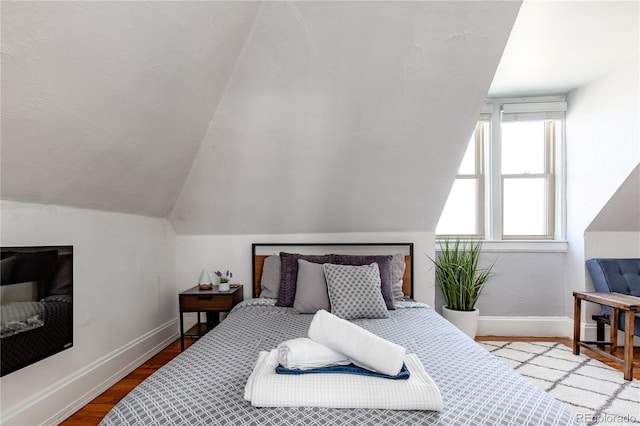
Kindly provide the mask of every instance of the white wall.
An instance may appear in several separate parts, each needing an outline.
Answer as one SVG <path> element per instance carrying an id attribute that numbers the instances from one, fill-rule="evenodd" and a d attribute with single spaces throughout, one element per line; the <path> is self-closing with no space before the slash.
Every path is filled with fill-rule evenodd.
<path id="1" fill-rule="evenodd" d="M 55 206 L 1 201 L 1 242 L 3 246 L 56 245 L 74 245 L 74 340 L 72 348 L 1 378 L 2 425 L 31 425 L 57 422 L 85 404 L 124 373 L 176 338 L 177 300 L 175 282 L 175 234 L 168 220 Z"/>
<path id="2" fill-rule="evenodd" d="M 176 251 L 176 269 L 178 291 L 182 291 L 196 285 L 202 269 L 215 270 L 231 270 L 234 275 L 234 281 L 244 284 L 244 299 L 250 298 L 252 294 L 252 268 L 251 247 L 252 243 L 351 243 L 414 242 L 414 296 L 417 300 L 433 305 L 434 299 L 434 272 L 426 255 L 433 257 L 434 233 L 414 232 L 412 233 L 368 233 L 310 234 L 254 235 L 223 235 L 177 236 Z"/>
<path id="3" fill-rule="evenodd" d="M 586 281 L 584 233 L 588 226 L 640 161 L 640 137 L 639 64 L 637 55 L 622 66 L 601 78 L 569 94 L 566 131 L 567 135 L 567 236 L 569 247 L 567 254 L 566 273 L 565 309 L 568 316 L 572 316 L 572 291 L 585 291 Z"/>
<path id="4" fill-rule="evenodd" d="M 480 313 L 480 318 L 478 335 L 527 336 L 568 336 L 569 329 L 563 303 L 564 287 L 564 276 L 565 244 L 555 244 L 542 249 L 535 244 L 526 244 L 510 242 L 485 242 L 479 264 L 482 269 L 495 262 L 493 269 L 494 275 L 480 297 L 476 306 Z M 435 306 L 438 313 L 445 303 L 440 288 L 435 289 Z"/>
<path id="5" fill-rule="evenodd" d="M 605 232 L 609 231 L 618 232 L 640 232 L 640 162 L 623 183 L 588 227 L 586 232 Z M 638 148 L 640 151 L 640 143 Z"/>
<path id="6" fill-rule="evenodd" d="M 559 316 L 564 315 L 564 307 L 562 300 L 564 285 L 564 253 L 512 252 L 493 253 L 485 250 L 481 258 L 481 267 L 486 267 L 495 259 L 496 263 L 493 269 L 495 275 L 486 288 L 479 300 L 477 306 L 482 316 L 503 316 L 507 317 L 524 316 Z"/>
<path id="7" fill-rule="evenodd" d="M 564 248 L 543 251 L 532 248 L 515 250 L 497 249 L 501 243 L 485 243 L 479 263 L 479 268 L 487 268 L 494 262 L 493 271 L 494 275 L 480 297 L 476 306 L 482 316 L 516 317 L 521 316 L 564 316 L 564 305 L 563 301 L 564 287 Z M 439 312 L 444 302 L 441 290 L 436 287 L 436 308 Z"/>
<path id="8" fill-rule="evenodd" d="M 585 235 L 585 259 L 589 259 L 599 257 L 640 258 L 640 232 L 587 232 Z M 593 290 L 592 286 L 586 290 Z"/>

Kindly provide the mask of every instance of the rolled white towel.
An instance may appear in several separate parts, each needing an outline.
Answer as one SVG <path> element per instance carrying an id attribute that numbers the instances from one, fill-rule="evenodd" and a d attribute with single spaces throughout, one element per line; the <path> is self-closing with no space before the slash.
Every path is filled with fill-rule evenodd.
<path id="1" fill-rule="evenodd" d="M 320 310 L 314 315 L 307 335 L 315 341 L 322 344 L 335 351 L 344 354 L 355 364 L 366 369 L 393 376 L 399 373 L 403 364 L 406 352 L 405 348 L 378 336 L 346 320 L 340 318 L 324 310 Z"/>
<path id="2" fill-rule="evenodd" d="M 315 341 L 309 338 L 296 338 L 280 343 L 277 347 L 279 364 L 286 368 L 295 369 L 308 369 L 350 364 L 351 362 L 349 358 L 343 354 L 335 351 L 322 344 Z"/>

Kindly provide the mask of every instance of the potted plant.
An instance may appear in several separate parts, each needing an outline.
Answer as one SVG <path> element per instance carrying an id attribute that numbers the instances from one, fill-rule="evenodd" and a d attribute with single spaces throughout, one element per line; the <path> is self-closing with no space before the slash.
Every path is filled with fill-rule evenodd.
<path id="1" fill-rule="evenodd" d="M 439 242 L 440 252 L 436 259 L 430 259 L 434 264 L 438 284 L 441 289 L 446 304 L 443 308 L 443 317 L 451 322 L 471 338 L 475 337 L 478 325 L 479 311 L 475 305 L 484 288 L 493 276 L 492 270 L 495 262 L 485 269 L 478 268 L 478 263 L 483 243 L 479 240 L 464 242 L 458 237 L 454 240 L 446 239 Z"/>
<path id="2" fill-rule="evenodd" d="M 219 283 L 218 287 L 219 291 L 229 291 L 230 287 L 229 282 L 233 275 L 232 274 L 228 269 L 223 275 L 220 271 L 215 271 L 214 273 L 219 279 Z"/>

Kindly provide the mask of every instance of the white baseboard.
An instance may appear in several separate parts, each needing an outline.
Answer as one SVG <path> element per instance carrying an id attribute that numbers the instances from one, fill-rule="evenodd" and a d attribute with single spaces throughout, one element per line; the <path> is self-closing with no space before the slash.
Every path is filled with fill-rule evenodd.
<path id="1" fill-rule="evenodd" d="M 493 316 L 480 316 L 479 321 L 477 336 L 522 336 L 545 337 L 565 337 L 573 340 L 573 318 L 556 316 L 554 317 L 515 317 Z M 596 324 L 593 322 L 581 322 L 580 339 L 584 341 L 596 341 Z M 624 345 L 624 332 L 619 332 L 618 339 L 618 345 Z M 640 346 L 640 337 L 635 336 L 634 339 L 634 346 Z M 607 326 L 605 330 L 605 340 L 609 340 L 609 327 Z"/>
<path id="2" fill-rule="evenodd" d="M 528 336 L 551 337 L 573 337 L 573 321 L 571 318 L 558 316 L 548 317 L 538 317 L 532 316 L 516 317 L 494 316 L 480 316 L 477 335 L 482 336 Z"/>
<path id="3" fill-rule="evenodd" d="M 57 425 L 109 388 L 178 338 L 177 327 L 177 320 L 173 319 L 93 362 L 70 376 L 35 394 L 18 405 L 2 411 L 2 423 L 8 425 Z"/>

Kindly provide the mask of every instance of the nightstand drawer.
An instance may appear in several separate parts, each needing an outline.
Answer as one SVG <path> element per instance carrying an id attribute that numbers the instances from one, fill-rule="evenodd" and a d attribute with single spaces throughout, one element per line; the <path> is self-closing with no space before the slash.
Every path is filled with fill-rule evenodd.
<path id="1" fill-rule="evenodd" d="M 230 295 L 226 296 L 214 295 L 189 295 L 180 297 L 180 306 L 182 311 L 207 311 L 211 310 L 226 311 L 230 310 L 234 305 L 233 299 Z"/>

